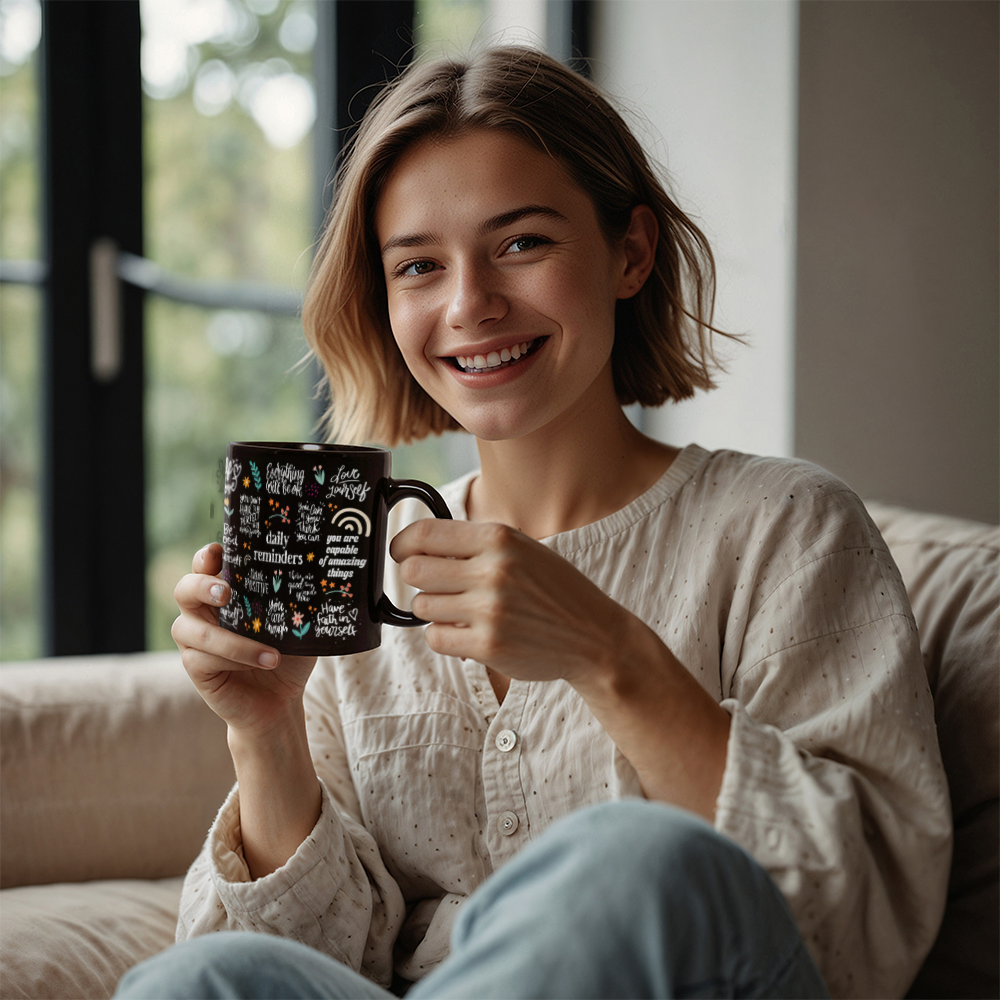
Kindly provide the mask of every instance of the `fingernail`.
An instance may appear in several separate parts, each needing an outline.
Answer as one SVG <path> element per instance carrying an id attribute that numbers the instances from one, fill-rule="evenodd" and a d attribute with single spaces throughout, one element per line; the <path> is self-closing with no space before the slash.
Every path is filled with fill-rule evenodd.
<path id="1" fill-rule="evenodd" d="M 258 658 L 258 664 L 262 667 L 269 669 L 272 669 L 278 665 L 278 654 L 268 651 L 260 654 Z"/>
<path id="2" fill-rule="evenodd" d="M 213 602 L 217 604 L 222 604 L 224 600 L 225 589 L 223 584 L 216 584 L 211 587 L 210 592 Z"/>

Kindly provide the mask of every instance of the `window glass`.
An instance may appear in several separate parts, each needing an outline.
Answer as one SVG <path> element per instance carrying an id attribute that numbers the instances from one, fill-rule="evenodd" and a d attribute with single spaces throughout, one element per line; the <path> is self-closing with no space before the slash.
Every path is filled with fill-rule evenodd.
<path id="1" fill-rule="evenodd" d="M 29 284 L 1 284 L 0 289 L 0 535 L 0 660 L 35 657 L 41 654 L 41 636 L 39 563 L 40 465 L 41 444 L 39 398 L 40 288 Z M 41 15 L 38 0 L 0 0 L 0 259 L 37 262 L 41 258 L 39 207 L 39 148 L 37 58 L 41 29 Z"/>
<path id="2" fill-rule="evenodd" d="M 313 0 L 142 0 L 142 72 L 145 97 L 145 255 L 171 273 L 198 280 L 300 290 L 305 284 L 314 232 L 311 133 L 316 113 L 311 61 L 317 31 Z M 147 387 L 145 404 L 147 445 L 148 646 L 170 649 L 169 624 L 177 614 L 171 593 L 180 575 L 189 571 L 192 553 L 221 532 L 217 470 L 228 440 L 265 439 L 310 440 L 315 434 L 314 374 L 298 364 L 305 350 L 299 319 L 237 308 L 206 310 L 148 295 L 146 315 Z"/>
<path id="3" fill-rule="evenodd" d="M 311 140 L 316 108 L 312 79 L 312 55 L 316 34 L 315 5 L 311 0 L 142 0 L 142 73 L 146 104 L 146 256 L 170 271 L 194 278 L 267 282 L 282 287 L 302 284 L 308 267 L 307 249 L 313 237 Z"/>
<path id="4" fill-rule="evenodd" d="M 418 57 L 465 52 L 477 44 L 517 43 L 551 48 L 552 40 L 547 38 L 547 0 L 418 0 L 415 6 L 414 39 Z"/>
<path id="5" fill-rule="evenodd" d="M 454 51 L 461 52 L 468 50 L 480 32 L 488 14 L 489 0 L 416 0 L 414 21 L 414 35 L 417 57 L 434 56 Z"/>
<path id="6" fill-rule="evenodd" d="M 147 391 L 147 480 L 151 485 L 147 499 L 148 583 L 151 599 L 147 622 L 150 648 L 171 648 L 169 626 L 178 613 L 171 594 L 179 578 L 190 570 L 192 553 L 208 541 L 222 541 L 221 466 L 229 440 L 311 440 L 314 419 L 309 382 L 294 370 L 303 353 L 299 320 L 240 310 L 208 310 L 152 297 L 147 308 L 149 370 L 157 372 L 156 384 Z"/>

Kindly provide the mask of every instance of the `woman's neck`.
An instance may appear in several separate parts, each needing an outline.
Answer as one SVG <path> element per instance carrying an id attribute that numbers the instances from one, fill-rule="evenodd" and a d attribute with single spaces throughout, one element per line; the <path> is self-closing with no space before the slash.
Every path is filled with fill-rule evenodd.
<path id="1" fill-rule="evenodd" d="M 613 406 L 577 415 L 565 422 L 562 432 L 551 427 L 517 439 L 498 441 L 477 441 L 482 473 L 473 483 L 468 498 L 469 520 L 501 522 L 512 526 L 534 538 L 543 538 L 595 522 L 628 504 L 659 480 L 679 451 L 647 437 L 637 430 L 615 402 Z"/>

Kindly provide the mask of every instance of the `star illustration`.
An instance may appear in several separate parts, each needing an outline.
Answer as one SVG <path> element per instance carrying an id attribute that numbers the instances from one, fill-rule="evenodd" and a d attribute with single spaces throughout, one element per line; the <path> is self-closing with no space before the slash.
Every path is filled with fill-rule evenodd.
<path id="1" fill-rule="evenodd" d="M 259 618 L 255 618 L 253 621 L 253 629 L 255 633 L 260 631 L 261 623 Z"/>
<path id="2" fill-rule="evenodd" d="M 249 477 L 244 477 L 243 482 L 243 484 L 244 488 L 248 488 L 250 484 L 250 480 Z"/>
<path id="3" fill-rule="evenodd" d="M 315 558 L 314 553 L 311 552 L 307 554 L 306 558 L 308 562 L 312 562 Z"/>

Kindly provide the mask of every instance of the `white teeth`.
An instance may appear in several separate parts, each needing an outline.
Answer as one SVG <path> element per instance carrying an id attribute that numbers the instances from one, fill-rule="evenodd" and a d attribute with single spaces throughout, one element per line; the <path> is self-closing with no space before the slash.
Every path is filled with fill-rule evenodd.
<path id="1" fill-rule="evenodd" d="M 500 352 L 492 351 L 485 356 L 480 354 L 473 356 L 455 356 L 455 360 L 459 367 L 464 370 L 481 371 L 491 369 L 518 360 L 528 353 L 530 342 L 526 342 L 507 348 L 503 348 Z"/>

